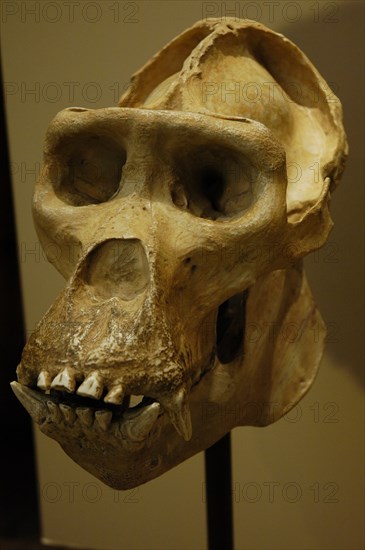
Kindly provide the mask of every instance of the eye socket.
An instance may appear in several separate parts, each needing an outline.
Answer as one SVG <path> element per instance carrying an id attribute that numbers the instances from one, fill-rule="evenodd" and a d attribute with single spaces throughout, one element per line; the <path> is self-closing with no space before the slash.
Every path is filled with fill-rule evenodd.
<path id="1" fill-rule="evenodd" d="M 93 136 L 80 136 L 67 142 L 59 153 L 64 168 L 62 177 L 55 187 L 56 194 L 65 202 L 74 206 L 80 206 L 103 203 L 113 198 L 119 191 L 122 174 L 122 168 L 126 161 L 126 152 L 116 143 L 108 138 L 91 135 Z"/>
<path id="2" fill-rule="evenodd" d="M 226 180 L 225 176 L 220 169 L 215 166 L 211 166 L 207 165 L 202 168 L 198 174 L 199 182 L 200 189 L 202 193 L 210 203 L 213 209 L 219 212 L 220 210 L 220 201 L 224 192 Z"/>
<path id="3" fill-rule="evenodd" d="M 175 205 L 192 213 L 197 216 L 214 220 L 237 216 L 251 205 L 253 198 L 252 186 L 253 174 L 251 165 L 236 152 L 218 147 L 201 147 L 184 155 L 175 166 L 174 179 L 171 190 L 172 199 Z"/>

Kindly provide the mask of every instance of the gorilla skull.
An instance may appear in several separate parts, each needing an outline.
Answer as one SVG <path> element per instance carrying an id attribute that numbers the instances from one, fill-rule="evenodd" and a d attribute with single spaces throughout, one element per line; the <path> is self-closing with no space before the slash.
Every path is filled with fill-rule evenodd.
<path id="1" fill-rule="evenodd" d="M 112 487 L 125 490 L 150 480 L 212 444 L 237 425 L 269 425 L 292 408 L 311 386 L 322 354 L 325 329 L 303 274 L 300 258 L 325 243 L 332 225 L 328 209 L 329 198 L 342 172 L 347 150 L 340 103 L 302 52 L 286 38 L 253 21 L 208 19 L 193 26 L 166 46 L 132 78 L 131 85 L 116 108 L 93 110 L 72 107 L 59 113 L 49 127 L 45 144 L 44 167 L 34 195 L 34 217 L 39 237 L 52 262 L 68 281 L 65 289 L 45 315 L 25 347 L 12 389 L 44 433 L 57 440 L 74 461 Z"/>

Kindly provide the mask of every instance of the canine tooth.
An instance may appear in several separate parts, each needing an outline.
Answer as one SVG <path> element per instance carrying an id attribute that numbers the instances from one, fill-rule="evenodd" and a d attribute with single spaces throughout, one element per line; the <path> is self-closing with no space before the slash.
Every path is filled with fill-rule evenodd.
<path id="1" fill-rule="evenodd" d="M 142 408 L 136 411 L 127 411 L 123 416 L 120 427 L 122 433 L 131 441 L 140 442 L 144 441 L 147 437 L 158 417 L 161 409 L 159 402 L 155 402 L 150 405 Z"/>
<path id="2" fill-rule="evenodd" d="M 81 423 L 82 424 L 87 427 L 91 427 L 93 423 L 93 413 L 91 409 L 87 407 L 79 407 L 77 408 L 76 409 L 76 413 Z"/>
<path id="3" fill-rule="evenodd" d="M 51 379 L 50 375 L 47 371 L 43 370 L 39 373 L 37 381 L 37 387 L 47 393 L 49 393 L 51 385 Z"/>
<path id="4" fill-rule="evenodd" d="M 45 396 L 15 381 L 11 382 L 11 387 L 14 393 L 19 400 L 31 416 L 33 420 L 37 423 L 43 423 L 48 416 L 48 412 L 45 400 Z"/>
<path id="5" fill-rule="evenodd" d="M 72 394 L 75 390 L 76 383 L 74 370 L 70 367 L 65 367 L 53 380 L 51 384 L 51 388 L 61 391 L 65 391 Z"/>
<path id="6" fill-rule="evenodd" d="M 107 431 L 110 425 L 112 418 L 112 411 L 106 410 L 99 410 L 95 412 L 95 418 L 98 424 L 103 431 Z"/>
<path id="7" fill-rule="evenodd" d="M 171 422 L 179 434 L 187 441 L 191 439 L 192 434 L 192 430 L 190 410 L 188 399 L 185 390 L 182 388 L 170 396 L 160 399 L 162 405 L 166 411 Z"/>
<path id="8" fill-rule="evenodd" d="M 76 393 L 81 396 L 95 399 L 99 399 L 102 395 L 103 391 L 103 386 L 101 376 L 96 372 L 92 372 L 87 376 L 83 382 L 79 387 Z"/>
<path id="9" fill-rule="evenodd" d="M 59 406 L 62 414 L 65 420 L 68 424 L 73 424 L 76 418 L 76 414 L 74 409 L 71 406 L 63 404 L 60 404 Z"/>
<path id="10" fill-rule="evenodd" d="M 57 423 L 61 423 L 59 422 L 63 419 L 62 418 L 61 412 L 58 405 L 52 401 L 47 401 L 47 407 L 50 414 L 50 418 L 52 422 Z"/>
<path id="11" fill-rule="evenodd" d="M 121 383 L 117 385 L 113 386 L 107 394 L 104 399 L 104 402 L 118 405 L 122 404 L 124 396 L 124 388 Z"/>

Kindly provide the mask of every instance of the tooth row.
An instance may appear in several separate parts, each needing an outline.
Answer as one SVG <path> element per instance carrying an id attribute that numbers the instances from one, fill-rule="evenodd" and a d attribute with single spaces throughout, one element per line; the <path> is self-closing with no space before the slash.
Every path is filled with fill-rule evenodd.
<path id="1" fill-rule="evenodd" d="M 113 413 L 109 410 L 98 410 L 94 412 L 90 407 L 78 407 L 75 409 L 67 404 L 57 404 L 50 400 L 47 403 L 49 418 L 54 423 L 58 424 L 62 421 L 69 425 L 73 425 L 77 417 L 83 427 L 91 428 L 95 420 L 98 427 L 103 431 L 107 431 L 111 425 Z M 119 424 L 119 431 L 129 440 L 135 442 L 141 442 L 145 440 L 160 414 L 161 408 L 159 403 L 155 402 L 150 405 L 136 411 L 131 411 L 124 414 L 122 419 Z"/>
<path id="2" fill-rule="evenodd" d="M 181 388 L 174 392 L 159 399 L 171 422 L 179 434 L 187 441 L 192 437 L 192 429 L 189 404 L 186 389 Z M 45 371 L 41 371 L 38 377 L 37 386 L 42 390 L 48 393 L 53 389 L 70 393 L 74 393 L 76 388 L 76 378 L 74 369 L 66 366 L 51 382 L 50 375 Z M 148 429 L 150 422 L 154 422 L 159 414 L 160 409 L 152 405 L 133 412 L 141 417 L 137 423 L 133 422 L 133 428 L 128 428 L 126 419 L 125 435 L 130 439 L 139 441 L 144 438 L 144 433 Z M 98 371 L 92 371 L 84 380 L 76 391 L 77 395 L 98 400 L 102 397 L 104 389 L 103 380 Z M 121 405 L 126 398 L 124 386 L 120 383 L 115 383 L 109 390 L 104 399 L 107 404 Z M 88 407 L 78 407 L 75 412 L 84 426 L 91 426 L 93 422 L 93 412 Z M 110 411 L 102 411 L 97 416 L 97 421 L 102 429 L 106 429 L 110 424 L 112 415 Z M 71 412 L 64 406 L 62 413 L 67 423 L 72 423 L 73 419 Z M 58 412 L 50 405 L 50 412 L 56 423 L 59 412 L 57 407 Z M 148 409 L 152 410 L 145 418 L 141 412 Z M 134 433 L 135 425 L 139 427 Z M 151 421 L 156 416 L 155 420 Z"/>
<path id="3" fill-rule="evenodd" d="M 147 438 L 150 431 L 154 435 L 159 429 L 151 431 L 162 409 L 166 413 L 178 433 L 187 441 L 192 437 L 192 427 L 188 395 L 185 387 L 170 393 L 159 397 L 159 402 L 154 402 L 149 405 L 130 409 L 124 412 L 121 420 L 113 423 L 124 441 L 131 441 L 137 444 Z M 100 410 L 94 411 L 88 407 L 73 407 L 64 403 L 58 404 L 51 400 L 46 398 L 33 390 L 16 382 L 12 382 L 11 387 L 18 398 L 32 417 L 35 422 L 42 424 L 48 420 L 57 424 L 63 421 L 64 424 L 72 425 L 77 417 L 82 425 L 91 427 L 95 418 L 95 424 L 102 430 L 106 431 L 111 426 L 113 414 L 111 410 Z M 41 383 L 45 381 L 41 376 Z M 162 428 L 161 424 L 156 428 Z"/>
<path id="4" fill-rule="evenodd" d="M 49 419 L 53 422 L 59 424 L 62 420 L 69 425 L 73 425 L 77 417 L 82 425 L 89 428 L 93 425 L 95 419 L 96 423 L 103 431 L 107 431 L 111 424 L 113 411 L 107 410 L 98 410 L 94 412 L 91 408 L 85 407 L 77 407 L 76 409 L 66 404 L 57 404 L 50 400 L 46 402 L 49 415 Z"/>
<path id="5" fill-rule="evenodd" d="M 74 393 L 76 388 L 76 378 L 74 369 L 71 367 L 65 367 L 61 372 L 57 374 L 52 381 L 50 375 L 45 369 L 41 371 L 38 377 L 37 384 L 38 388 L 49 394 L 51 389 L 70 393 Z M 76 394 L 81 396 L 99 400 L 102 396 L 104 389 L 102 377 L 96 370 L 88 375 L 77 389 Z M 125 396 L 125 390 L 121 382 L 113 385 L 103 400 L 110 404 L 121 405 Z"/>

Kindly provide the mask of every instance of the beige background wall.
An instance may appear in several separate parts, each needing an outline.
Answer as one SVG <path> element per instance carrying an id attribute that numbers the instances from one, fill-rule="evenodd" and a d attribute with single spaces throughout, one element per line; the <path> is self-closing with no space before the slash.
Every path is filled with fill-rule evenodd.
<path id="1" fill-rule="evenodd" d="M 362 163 L 363 133 L 362 73 L 363 69 L 363 2 L 259 2 L 137 1 L 128 2 L 103 0 L 96 2 L 32 2 L 2 1 L 2 52 L 6 84 L 6 95 L 26 324 L 29 333 L 64 284 L 61 278 L 47 262 L 33 229 L 30 210 L 33 184 L 40 167 L 43 137 L 50 119 L 61 109 L 74 105 L 96 108 L 114 105 L 132 73 L 171 38 L 208 13 L 215 16 L 233 15 L 254 18 L 284 33 L 305 51 L 342 100 L 351 153 L 343 183 L 333 198 L 333 213 L 336 224 L 328 245 L 306 260 L 310 282 L 329 328 L 327 352 L 314 387 L 302 402 L 285 418 L 266 429 L 239 428 L 233 432 L 234 480 L 233 489 L 236 548 L 244 550 L 356 550 L 363 548 L 364 508 L 364 450 L 362 285 L 363 185 Z M 44 541 L 91 549 L 176 549 L 206 549 L 203 454 L 199 455 L 158 479 L 133 491 L 116 493 L 88 475 L 70 460 L 55 443 L 35 430 L 39 473 L 39 489 Z"/>

